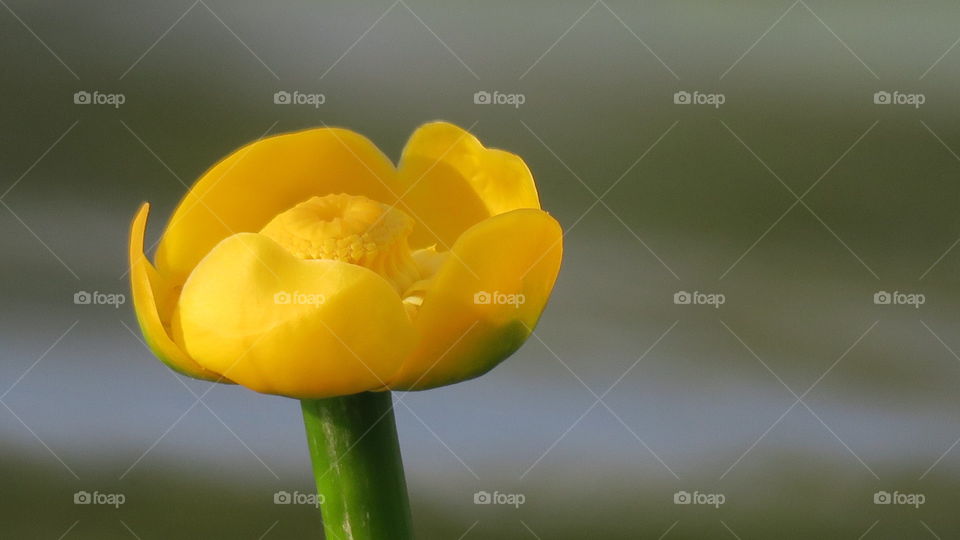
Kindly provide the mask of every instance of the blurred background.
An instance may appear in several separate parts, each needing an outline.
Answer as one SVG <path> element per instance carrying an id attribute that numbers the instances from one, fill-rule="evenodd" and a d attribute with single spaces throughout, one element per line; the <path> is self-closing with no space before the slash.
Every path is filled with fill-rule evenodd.
<path id="1" fill-rule="evenodd" d="M 369 2 L 253 1 L 89 2 L 2 0 L 0 6 L 0 283 L 0 538 L 319 538 L 320 514 L 309 504 L 274 505 L 276 492 L 309 494 L 313 486 L 297 402 L 176 377 L 143 347 L 129 301 L 119 306 L 74 303 L 76 293 L 128 294 L 126 251 L 129 222 L 142 200 L 154 204 L 147 244 L 153 243 L 186 187 L 227 152 L 263 136 L 322 125 L 346 126 L 368 136 L 395 160 L 407 136 L 424 121 L 446 119 L 469 129 L 486 144 L 523 155 L 537 179 L 543 205 L 565 226 L 565 257 L 555 294 L 533 338 L 511 359 L 481 379 L 429 392 L 396 395 L 400 439 L 420 539 L 685 538 L 948 538 L 960 536 L 960 444 L 960 280 L 960 126 L 960 7 L 955 2 L 685 1 L 442 2 L 431 0 Z M 474 504 L 475 493 L 522 495 L 523 505 Z M 95 501 L 122 498 L 123 505 L 82 504 L 85 492 Z"/>

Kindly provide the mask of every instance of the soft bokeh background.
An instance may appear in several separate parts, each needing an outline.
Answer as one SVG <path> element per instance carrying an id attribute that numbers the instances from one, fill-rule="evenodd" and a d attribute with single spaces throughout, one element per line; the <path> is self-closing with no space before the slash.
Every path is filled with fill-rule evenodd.
<path id="1" fill-rule="evenodd" d="M 321 125 L 347 126 L 365 134 L 396 159 L 408 134 L 421 122 L 442 117 L 468 128 L 486 143 L 524 156 L 538 180 L 542 201 L 567 229 L 565 266 L 536 336 L 510 360 L 482 379 L 427 393 L 397 394 L 397 416 L 420 538 L 947 538 L 960 536 L 958 472 L 960 468 L 960 320 L 957 316 L 960 221 L 960 94 L 960 6 L 950 0 L 913 3 L 855 1 L 599 2 L 280 1 L 84 2 L 3 0 L 0 4 L 0 261 L 0 538 L 299 538 L 319 536 L 319 514 L 310 506 L 272 504 L 275 491 L 311 492 L 308 459 L 297 402 L 193 381 L 174 376 L 142 347 L 131 308 L 73 304 L 76 291 L 127 293 L 125 254 L 129 221 L 141 200 L 155 204 L 148 240 L 155 240 L 185 186 L 231 149 L 265 135 Z M 274 105 L 273 93 L 282 90 L 325 94 L 323 106 Z M 524 494 L 521 507 L 473 505 L 479 490 Z M 73 504 L 77 491 L 124 494 L 121 508 Z M 678 91 L 724 94 L 723 106 L 674 105 L 673 94 Z M 721 307 L 673 304 L 676 291 L 722 293 Z M 476 91 L 524 94 L 521 107 L 473 104 Z M 925 294 L 923 306 L 873 304 L 880 290 Z M 74 92 L 123 93 L 123 106 L 75 105 Z M 673 504 L 678 491 L 724 494 L 722 507 Z M 876 91 L 924 94 L 921 107 L 874 104 Z M 924 495 L 922 507 L 873 504 L 877 491 Z"/>

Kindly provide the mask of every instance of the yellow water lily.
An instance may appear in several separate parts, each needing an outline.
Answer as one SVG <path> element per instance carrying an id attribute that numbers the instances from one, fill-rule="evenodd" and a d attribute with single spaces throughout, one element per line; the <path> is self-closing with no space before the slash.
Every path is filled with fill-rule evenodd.
<path id="1" fill-rule="evenodd" d="M 255 391 L 306 399 L 347 395 L 372 390 L 418 390 L 450 384 L 484 374 L 519 348 L 531 333 L 551 293 L 562 259 L 562 232 L 558 223 L 541 209 L 533 177 L 521 158 L 505 151 L 485 148 L 473 135 L 449 123 L 435 122 L 419 127 L 407 142 L 397 167 L 365 137 L 344 128 L 320 128 L 266 138 L 239 149 L 202 175 L 181 201 L 162 236 L 152 265 L 144 254 L 144 234 L 150 205 L 144 204 L 133 222 L 130 243 L 131 284 L 137 317 L 148 345 L 171 369 L 196 378 L 240 384 Z"/>

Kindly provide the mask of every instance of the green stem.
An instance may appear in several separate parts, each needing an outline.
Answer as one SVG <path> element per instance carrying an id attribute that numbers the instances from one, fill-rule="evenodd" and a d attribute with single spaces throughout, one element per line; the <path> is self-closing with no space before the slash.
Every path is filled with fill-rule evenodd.
<path id="1" fill-rule="evenodd" d="M 308 443 L 318 492 L 323 498 L 321 507 L 326 537 L 330 540 L 412 540 L 411 517 L 390 392 L 368 392 L 344 397 L 301 401 Z"/>

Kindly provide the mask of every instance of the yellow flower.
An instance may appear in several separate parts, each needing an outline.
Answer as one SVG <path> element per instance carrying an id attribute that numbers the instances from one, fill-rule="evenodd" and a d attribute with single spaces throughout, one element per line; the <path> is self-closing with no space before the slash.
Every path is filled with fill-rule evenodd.
<path id="1" fill-rule="evenodd" d="M 180 202 L 160 240 L 153 265 L 142 253 L 149 204 L 144 204 L 133 222 L 130 243 L 131 282 L 136 314 L 149 347 L 169 366 L 184 375 L 220 382 L 235 382 L 256 391 L 305 399 L 345 395 L 371 390 L 420 390 L 454 383 L 486 373 L 519 348 L 535 326 L 554 285 L 562 255 L 562 228 L 541 208 L 533 179 L 522 158 L 504 151 L 485 148 L 474 136 L 451 124 L 438 122 L 422 126 L 410 137 L 397 168 L 366 138 L 349 130 L 334 128 L 315 129 L 267 138 L 237 150 L 202 176 Z"/>

